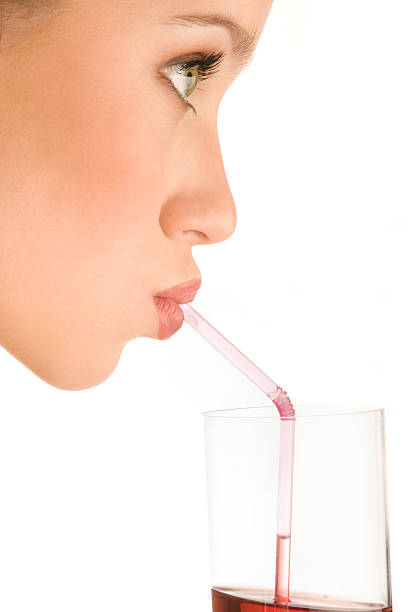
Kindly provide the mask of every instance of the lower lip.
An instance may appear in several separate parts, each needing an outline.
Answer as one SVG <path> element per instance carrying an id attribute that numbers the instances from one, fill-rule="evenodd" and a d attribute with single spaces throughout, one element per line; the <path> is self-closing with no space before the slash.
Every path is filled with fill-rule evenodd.
<path id="1" fill-rule="evenodd" d="M 184 319 L 183 312 L 177 302 L 169 298 L 154 297 L 154 301 L 159 315 L 159 332 L 158 336 L 160 340 L 166 339 L 173 335 L 182 326 Z"/>

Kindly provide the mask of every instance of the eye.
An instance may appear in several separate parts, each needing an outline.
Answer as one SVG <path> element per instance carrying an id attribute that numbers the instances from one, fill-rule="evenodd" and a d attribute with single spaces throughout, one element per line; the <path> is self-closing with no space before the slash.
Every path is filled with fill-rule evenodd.
<path id="1" fill-rule="evenodd" d="M 182 65 L 174 65 L 164 68 L 163 70 L 168 76 L 179 93 L 184 99 L 190 96 L 197 86 L 199 82 L 199 70 L 197 65 L 192 67 L 186 68 Z"/>
<path id="2" fill-rule="evenodd" d="M 194 53 L 187 57 L 179 57 L 166 64 L 161 71 L 165 75 L 165 79 L 170 86 L 176 91 L 185 102 L 187 106 L 193 109 L 196 114 L 196 109 L 186 100 L 197 87 L 200 81 L 204 80 L 216 73 L 221 62 L 224 56 L 224 52 L 206 54 L 202 52 Z"/>

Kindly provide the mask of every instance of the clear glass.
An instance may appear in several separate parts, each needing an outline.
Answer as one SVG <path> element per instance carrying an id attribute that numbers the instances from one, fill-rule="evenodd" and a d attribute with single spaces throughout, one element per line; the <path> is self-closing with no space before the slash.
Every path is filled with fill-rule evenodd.
<path id="1" fill-rule="evenodd" d="M 275 610 L 363 611 L 374 610 L 392 610 L 391 595 L 385 456 L 384 409 L 318 405 L 296 405 L 293 489 L 292 545 L 290 561 L 290 603 L 284 604 L 274 603 L 276 551 L 276 531 L 280 419 L 274 405 L 260 407 L 223 410 L 205 413 L 205 442 L 212 579 L 213 612 L 269 612 Z"/>

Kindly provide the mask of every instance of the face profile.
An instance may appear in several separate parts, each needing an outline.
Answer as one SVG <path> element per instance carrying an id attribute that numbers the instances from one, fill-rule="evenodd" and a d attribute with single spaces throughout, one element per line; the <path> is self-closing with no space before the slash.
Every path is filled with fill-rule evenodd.
<path id="1" fill-rule="evenodd" d="M 252 57 L 272 5 L 270 0 L 227 0 L 208 2 L 172 0 L 124 2 L 55 0 L 33 9 L 8 0 L 3 16 L 0 46 L 0 185 L 0 345 L 48 384 L 67 390 L 81 390 L 100 384 L 112 373 L 127 342 L 138 337 L 165 339 L 181 325 L 166 328 L 157 306 L 157 297 L 187 285 L 198 290 L 202 276 L 193 258 L 192 247 L 226 241 L 236 227 L 236 210 L 223 164 L 217 130 L 217 113 L 222 96 Z"/>

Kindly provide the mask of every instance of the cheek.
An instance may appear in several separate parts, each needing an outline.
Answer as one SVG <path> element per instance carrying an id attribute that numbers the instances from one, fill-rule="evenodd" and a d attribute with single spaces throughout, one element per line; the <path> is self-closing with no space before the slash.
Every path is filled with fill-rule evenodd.
<path id="1" fill-rule="evenodd" d="M 73 185 L 78 191 L 89 194 L 111 205 L 116 214 L 128 203 L 132 203 L 132 210 L 135 210 L 134 203 L 141 199 L 152 214 L 157 213 L 160 205 L 160 188 L 163 184 L 162 177 L 162 169 L 171 143 L 171 129 L 157 130 L 157 120 L 149 111 L 149 105 L 142 99 L 118 99 L 111 96 L 110 92 L 89 90 L 79 86 L 67 96 L 63 105 L 59 102 L 52 110 L 55 119 L 52 123 L 53 135 L 61 144 L 48 158 L 47 165 L 54 168 L 57 176 L 63 177 L 67 184 Z M 156 208 L 146 202 L 146 197 L 151 201 L 157 200 Z M 51 151 L 50 143 L 46 143 L 45 150 Z"/>
<path id="2" fill-rule="evenodd" d="M 163 117 L 160 108 L 151 102 L 147 94 L 132 92 L 115 76 L 105 71 L 102 82 L 93 83 L 88 71 L 74 79 L 67 67 L 60 82 L 54 80 L 52 84 L 54 94 L 48 97 L 48 109 L 43 114 L 44 125 L 39 131 L 41 140 L 39 148 L 42 152 L 40 175 L 45 167 L 51 179 L 51 193 L 48 198 L 51 207 L 60 206 L 60 213 L 64 216 L 71 215 L 71 224 L 79 228 L 80 247 L 91 253 L 106 254 L 112 263 L 113 256 L 124 264 L 125 258 L 138 259 L 139 255 L 146 261 L 157 240 L 163 239 L 159 221 L 161 208 L 166 197 L 163 173 L 174 136 L 174 119 Z M 68 89 L 65 85 L 64 96 L 57 95 L 66 82 L 71 83 Z"/>
<path id="3" fill-rule="evenodd" d="M 64 125 L 69 124 L 70 137 L 51 162 L 59 179 L 60 194 L 56 193 L 52 200 L 63 204 L 64 210 L 69 210 L 74 224 L 80 229 L 77 246 L 80 259 L 82 251 L 92 268 L 93 279 L 100 279 L 101 287 L 111 291 L 115 285 L 118 293 L 130 286 L 134 292 L 139 287 L 143 294 L 144 287 L 152 281 L 151 269 L 152 253 L 164 238 L 159 221 L 162 204 L 165 197 L 162 170 L 169 146 L 163 131 L 158 135 L 154 125 L 154 120 L 147 111 L 146 105 L 96 97 L 90 109 L 79 97 L 79 91 L 64 119 Z"/>

